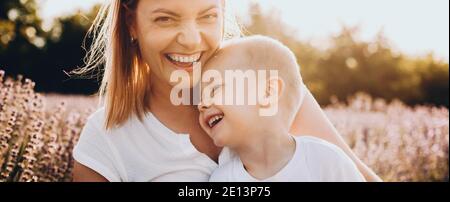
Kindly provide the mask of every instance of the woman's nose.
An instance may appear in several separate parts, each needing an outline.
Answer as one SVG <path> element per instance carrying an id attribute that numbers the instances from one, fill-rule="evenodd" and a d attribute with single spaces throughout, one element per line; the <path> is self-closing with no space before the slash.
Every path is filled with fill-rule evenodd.
<path id="1" fill-rule="evenodd" d="M 200 46 L 202 41 L 201 33 L 199 29 L 195 23 L 188 23 L 183 26 L 183 27 L 181 32 L 177 38 L 177 42 L 186 49 L 189 50 L 195 50 L 199 49 Z"/>

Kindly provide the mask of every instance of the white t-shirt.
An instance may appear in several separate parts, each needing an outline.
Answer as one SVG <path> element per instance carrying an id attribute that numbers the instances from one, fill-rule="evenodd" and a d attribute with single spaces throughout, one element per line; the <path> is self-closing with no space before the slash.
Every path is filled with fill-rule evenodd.
<path id="1" fill-rule="evenodd" d="M 186 182 L 207 182 L 214 169 L 218 167 L 218 164 L 207 156 L 196 149 L 191 142 L 188 134 L 176 134 L 165 126 L 153 115 L 149 113 L 145 116 L 142 123 L 134 116 L 126 124 L 119 128 L 106 132 L 103 126 L 105 117 L 105 109 L 101 108 L 91 115 L 82 131 L 80 139 L 73 151 L 73 156 L 76 161 L 92 169 L 112 182 L 117 182 L 121 181 L 130 182 L 143 182 L 152 181 L 175 182 L 181 181 Z"/>
<path id="2" fill-rule="evenodd" d="M 296 143 L 296 150 L 292 158 L 285 167 L 272 177 L 263 180 L 259 180 L 250 175 L 245 169 L 238 155 L 231 153 L 230 160 L 224 163 L 220 162 L 219 168 L 214 171 L 210 179 L 211 182 L 361 182 L 365 181 L 364 177 L 361 175 L 353 161 L 339 148 L 332 144 L 317 138 L 304 136 L 300 137 L 295 137 Z"/>
<path id="3" fill-rule="evenodd" d="M 191 143 L 189 134 L 177 134 L 168 128 L 162 123 L 151 113 L 147 113 L 142 122 L 134 116 L 122 126 L 113 130 L 107 131 L 103 127 L 106 116 L 104 106 L 88 117 L 86 124 L 83 129 L 79 140 L 73 151 L 73 156 L 76 161 L 100 174 L 108 180 L 114 182 L 144 182 L 148 181 L 179 182 L 207 182 L 211 174 L 219 165 L 206 155 L 200 152 Z M 225 163 L 231 155 L 229 150 L 224 149 L 219 157 L 219 163 Z M 302 95 L 302 103 L 308 89 L 303 84 Z"/>

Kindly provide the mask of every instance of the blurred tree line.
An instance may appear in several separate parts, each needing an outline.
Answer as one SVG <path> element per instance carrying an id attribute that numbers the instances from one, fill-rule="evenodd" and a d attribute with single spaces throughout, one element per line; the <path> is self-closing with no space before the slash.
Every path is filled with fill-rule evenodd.
<path id="1" fill-rule="evenodd" d="M 264 12 L 258 4 L 251 4 L 250 9 L 250 23 L 245 25 L 244 34 L 250 35 L 255 34 L 267 35 L 279 40 L 291 48 L 296 55 L 301 68 L 302 77 L 318 101 L 323 105 L 330 104 L 332 97 L 345 101 L 351 96 L 359 92 L 365 92 L 377 98 L 383 98 L 388 101 L 398 99 L 410 105 L 429 104 L 449 107 L 449 67 L 448 62 L 436 59 L 432 53 L 422 57 L 412 57 L 401 53 L 395 52 L 389 44 L 389 40 L 380 31 L 375 40 L 369 42 L 358 40 L 359 27 L 343 27 L 340 33 L 331 37 L 331 46 L 325 50 L 314 47 L 311 42 L 298 40 L 298 33 L 284 24 L 275 10 Z"/>
<path id="2" fill-rule="evenodd" d="M 99 79 L 72 79 L 64 73 L 83 65 L 83 58 L 86 52 L 81 46 L 84 38 L 92 20 L 94 19 L 98 7 L 93 8 L 91 12 L 86 14 L 78 13 L 74 15 L 62 17 L 58 19 L 51 25 L 46 25 L 37 14 L 38 7 L 35 0 L 2 0 L 0 3 L 0 69 L 5 70 L 6 74 L 12 76 L 20 74 L 36 82 L 36 91 L 41 92 L 53 92 L 65 94 L 93 94 L 99 89 Z"/>
<path id="3" fill-rule="evenodd" d="M 388 100 L 399 99 L 410 105 L 427 104 L 449 106 L 449 69 L 448 62 L 437 60 L 432 54 L 422 57 L 413 57 L 395 52 L 381 31 L 375 40 L 368 42 L 357 39 L 358 27 L 343 27 L 341 33 L 331 37 L 331 47 L 325 50 L 315 47 L 311 42 L 298 40 L 299 33 L 284 24 L 275 11 L 265 12 L 256 4 L 252 4 L 249 11 L 250 21 L 245 26 L 244 33 L 249 35 L 256 34 L 268 35 L 277 39 L 289 46 L 295 53 L 301 66 L 301 73 L 305 82 L 319 102 L 324 105 L 329 104 L 331 96 L 343 101 L 360 91 L 368 93 L 375 97 Z M 89 13 L 78 13 L 74 15 L 60 18 L 52 26 L 44 25 L 42 21 L 37 15 L 37 8 L 34 0 L 9 0 L 0 2 L 0 69 L 5 69 L 7 74 L 14 75 L 21 74 L 36 81 L 36 91 L 75 94 L 92 94 L 98 90 L 100 78 L 82 79 L 69 78 L 63 71 L 67 72 L 83 65 L 83 59 L 85 52 L 81 46 L 88 28 L 95 17 L 98 7 L 93 8 Z"/>

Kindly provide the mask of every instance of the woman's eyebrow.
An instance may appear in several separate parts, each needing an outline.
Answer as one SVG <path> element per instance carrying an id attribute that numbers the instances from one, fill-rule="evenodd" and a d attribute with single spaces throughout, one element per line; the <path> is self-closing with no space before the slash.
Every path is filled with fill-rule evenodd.
<path id="1" fill-rule="evenodd" d="M 180 15 L 170 10 L 163 8 L 159 8 L 154 10 L 153 9 L 152 13 L 163 13 L 177 17 L 180 17 Z M 200 12 L 199 11 L 199 15 L 201 15 L 209 11 L 210 10 L 217 8 L 217 5 L 212 5 Z"/>
<path id="2" fill-rule="evenodd" d="M 202 11 L 198 13 L 200 14 L 198 15 L 201 15 L 209 11 L 210 10 L 214 9 L 218 7 L 217 5 L 212 5 Z"/>
<path id="3" fill-rule="evenodd" d="M 177 17 L 179 17 L 181 16 L 176 13 L 167 9 L 161 8 L 159 8 L 152 11 L 153 15 L 155 13 L 163 13 Z"/>

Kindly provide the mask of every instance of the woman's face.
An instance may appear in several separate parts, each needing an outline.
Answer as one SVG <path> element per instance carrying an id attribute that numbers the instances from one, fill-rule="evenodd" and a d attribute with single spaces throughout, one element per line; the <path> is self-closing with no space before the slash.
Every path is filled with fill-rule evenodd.
<path id="1" fill-rule="evenodd" d="M 204 65 L 218 48 L 222 40 L 223 30 L 223 21 L 224 17 L 223 0 L 140 0 L 137 6 L 136 11 L 135 20 L 131 27 L 131 35 L 137 38 L 143 59 L 149 65 L 152 75 L 152 79 L 156 79 L 160 82 L 166 82 L 172 86 L 177 84 L 170 82 L 171 74 L 176 70 L 185 70 L 189 75 L 191 87 L 199 81 L 192 81 L 193 75 L 193 62 L 200 62 Z"/>

